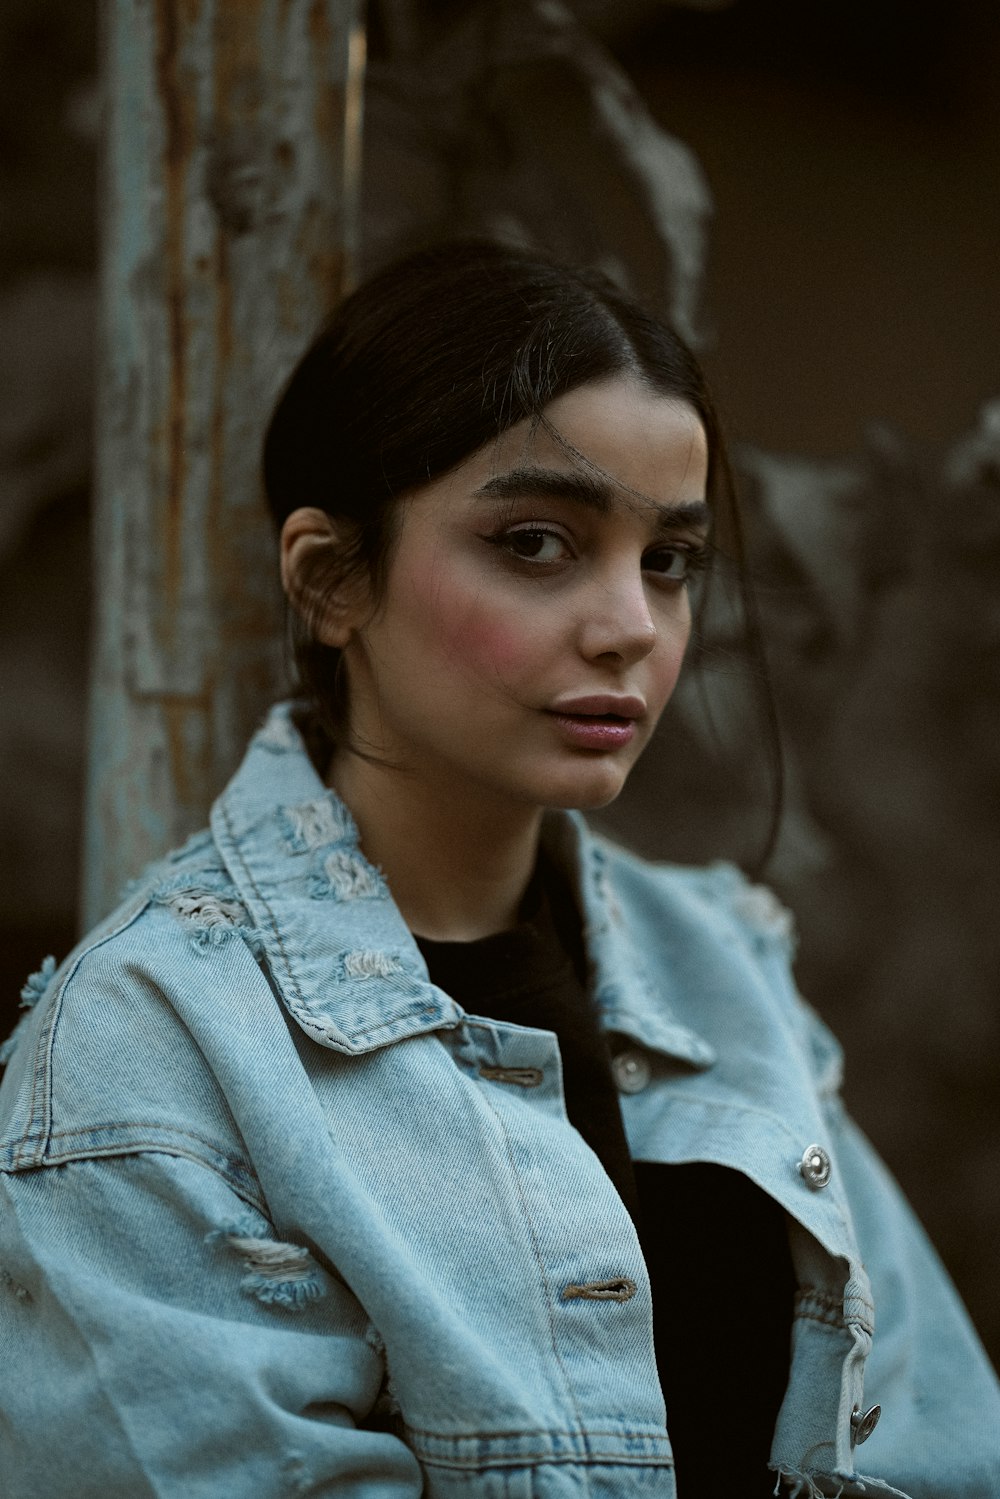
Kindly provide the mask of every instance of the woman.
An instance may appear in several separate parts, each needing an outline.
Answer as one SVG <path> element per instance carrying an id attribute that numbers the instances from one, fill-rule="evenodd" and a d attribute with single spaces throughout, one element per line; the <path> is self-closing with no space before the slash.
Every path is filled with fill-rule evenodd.
<path id="1" fill-rule="evenodd" d="M 263 463 L 295 625 L 302 701 L 273 711 L 202 833 L 156 868 L 59 969 L 36 976 L 0 1097 L 4 1361 L 3 1494 L 13 1496 L 323 1496 L 456 1499 L 878 1493 L 952 1499 L 1000 1494 L 1000 1403 L 996 1381 L 945 1275 L 890 1179 L 838 1105 L 838 1045 L 793 991 L 785 913 L 730 867 L 658 868 L 592 836 L 579 814 L 617 796 L 674 688 L 692 629 L 690 586 L 714 548 L 737 550 L 739 533 L 713 410 L 694 357 L 670 331 L 598 277 L 490 245 L 460 244 L 406 259 L 350 297 L 295 372 L 270 424 Z"/>

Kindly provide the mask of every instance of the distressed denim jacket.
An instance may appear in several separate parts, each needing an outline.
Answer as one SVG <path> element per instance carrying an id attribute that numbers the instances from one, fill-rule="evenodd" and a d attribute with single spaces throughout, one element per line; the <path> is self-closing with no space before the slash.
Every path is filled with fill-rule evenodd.
<path id="1" fill-rule="evenodd" d="M 34 978 L 0 1095 L 0 1491 L 6 1499 L 262 1499 L 341 1494 L 370 1499 L 675 1499 L 668 1421 L 656 1375 L 648 1274 L 631 1221 L 601 1164 L 566 1118 L 555 1036 L 467 1013 L 428 980 L 424 962 L 379 873 L 362 858 L 350 815 L 313 769 L 287 707 L 277 708 L 255 738 L 205 832 L 156 868 L 60 968 Z M 841 1110 L 838 1045 L 794 992 L 787 920 L 775 901 L 729 867 L 656 867 L 593 837 L 578 816 L 561 814 L 549 829 L 552 849 L 576 883 L 599 1011 L 619 1053 L 623 1119 L 634 1158 L 658 1162 L 712 1161 L 743 1171 L 786 1209 L 798 1289 L 789 1384 L 772 1442 L 776 1492 L 798 1495 L 906 1495 L 916 1499 L 990 1499 L 1000 1493 L 1000 1397 L 996 1380 L 951 1285 L 885 1169 Z M 719 1410 L 719 1451 L 705 1451 L 705 1493 L 724 1492 L 725 1410 Z"/>

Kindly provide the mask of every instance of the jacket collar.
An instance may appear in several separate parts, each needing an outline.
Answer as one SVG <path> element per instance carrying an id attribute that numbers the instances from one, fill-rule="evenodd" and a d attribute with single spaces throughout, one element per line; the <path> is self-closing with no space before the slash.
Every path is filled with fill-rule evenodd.
<path id="1" fill-rule="evenodd" d="M 211 810 L 214 839 L 255 926 L 274 986 L 293 1018 L 317 1043 L 356 1055 L 420 1033 L 460 1025 L 466 1012 L 449 996 L 430 982 L 424 960 L 380 873 L 361 854 L 356 826 L 345 804 L 320 780 L 293 719 L 293 703 L 277 704 L 250 743 L 242 764 Z M 593 972 L 595 996 L 606 1028 L 628 1035 L 645 1046 L 699 1068 L 715 1059 L 710 1046 L 671 1016 L 662 988 L 644 974 L 610 883 L 606 852 L 577 813 L 556 813 L 547 818 L 544 835 L 549 849 L 571 880 L 584 920 L 584 937 Z"/>

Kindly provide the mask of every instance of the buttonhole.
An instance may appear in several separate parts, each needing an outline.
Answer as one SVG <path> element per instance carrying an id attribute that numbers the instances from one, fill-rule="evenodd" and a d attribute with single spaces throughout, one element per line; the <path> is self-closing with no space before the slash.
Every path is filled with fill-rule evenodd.
<path id="1" fill-rule="evenodd" d="M 562 1292 L 562 1300 L 578 1299 L 626 1301 L 635 1295 L 637 1287 L 634 1281 L 624 1276 L 608 1280 L 591 1282 L 578 1285 L 572 1284 L 565 1286 Z"/>
<path id="2" fill-rule="evenodd" d="M 506 1083 L 525 1088 L 537 1087 L 543 1080 L 543 1070 L 532 1067 L 507 1067 L 480 1065 L 479 1074 L 486 1079 Z"/>

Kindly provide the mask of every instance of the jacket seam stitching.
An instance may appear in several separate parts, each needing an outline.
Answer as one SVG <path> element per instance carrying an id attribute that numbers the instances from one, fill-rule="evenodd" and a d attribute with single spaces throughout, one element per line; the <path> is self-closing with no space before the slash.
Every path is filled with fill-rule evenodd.
<path id="1" fill-rule="evenodd" d="M 52 1050 L 57 1022 L 67 985 L 72 975 L 68 975 L 54 996 L 37 1045 L 32 1076 L 32 1086 L 28 1112 L 24 1132 L 14 1148 L 14 1160 L 19 1163 L 23 1152 L 27 1155 L 29 1143 L 41 1146 L 43 1150 L 48 1127 L 51 1125 L 51 1107 L 42 1101 L 47 1091 L 46 1077 L 50 1075 Z M 78 964 L 74 964 L 73 975 L 77 970 Z"/>
<path id="2" fill-rule="evenodd" d="M 20 1138 L 13 1146 L 15 1163 L 20 1161 L 22 1153 L 27 1154 L 29 1141 L 44 1144 L 45 1132 L 45 1118 L 38 1119 L 36 1103 L 43 1073 L 47 1064 L 43 1057 L 48 1047 L 54 1024 L 47 1018 L 36 1048 L 36 1052 L 33 1060 L 31 1092 L 24 1130 Z M 62 1003 L 63 989 L 62 985 L 51 1003 L 53 1012 Z"/>
<path id="3" fill-rule="evenodd" d="M 129 1128 L 162 1130 L 176 1137 L 194 1140 L 209 1147 L 225 1158 L 229 1158 L 225 1150 L 218 1146 L 208 1137 L 191 1130 L 180 1129 L 173 1125 L 150 1119 L 125 1118 L 49 1132 L 46 1138 L 63 1140 L 99 1131 Z"/>
<path id="4" fill-rule="evenodd" d="M 241 1181 L 237 1171 L 227 1172 L 211 1161 L 180 1144 L 172 1145 L 162 1142 L 136 1142 L 125 1148 L 105 1152 L 93 1151 L 81 1155 L 75 1154 L 55 1155 L 24 1169 L 45 1170 L 55 1166 L 152 1155 L 165 1155 L 185 1159 L 212 1172 L 229 1186 L 240 1199 L 256 1209 L 264 1216 L 268 1216 L 267 1203 L 262 1191 L 258 1194 L 250 1189 L 246 1180 Z M 0 1175 L 11 1176 L 22 1174 L 17 1168 L 0 1165 Z M 252 1170 L 246 1170 L 246 1176 L 256 1182 L 256 1176 Z M 227 1164 L 233 1166 L 237 1164 L 223 1157 Z"/>
<path id="5" fill-rule="evenodd" d="M 220 809 L 234 853 L 254 894 L 266 912 L 273 933 L 284 964 L 287 976 L 299 1004 L 308 1009 L 307 1003 L 294 977 L 286 949 L 272 909 L 269 903 L 259 887 L 239 845 L 229 811 L 227 799 L 223 798 L 220 802 Z"/>
<path id="6" fill-rule="evenodd" d="M 519 1466 L 526 1462 L 536 1463 L 540 1466 L 553 1465 L 591 1466 L 612 1464 L 616 1467 L 646 1467 L 672 1470 L 674 1466 L 673 1456 L 668 1452 L 645 1455 L 630 1455 L 619 1450 L 592 1450 L 588 1448 L 585 1456 L 579 1453 L 558 1455 L 547 1452 L 518 1452 L 499 1456 L 491 1462 L 431 1456 L 422 1451 L 419 1455 L 421 1464 L 427 1467 L 466 1472 L 478 1471 L 485 1467 L 493 1468 Z"/>
<path id="7" fill-rule="evenodd" d="M 47 1132 L 46 1120 L 51 1124 L 51 1107 L 40 1100 L 39 1094 L 45 1092 L 51 1074 L 52 1052 L 54 1048 L 56 1031 L 66 990 L 78 971 L 84 959 L 101 946 L 118 936 L 130 926 L 148 905 L 148 896 L 117 925 L 81 951 L 53 997 L 50 1010 L 37 1045 L 28 1113 L 23 1134 L 14 1147 L 14 1161 L 20 1163 L 22 1151 L 27 1152 L 28 1143 L 44 1145 Z M 39 1107 L 41 1111 L 38 1133 L 34 1128 Z"/>
<path id="8" fill-rule="evenodd" d="M 406 1432 L 444 1442 L 464 1442 L 470 1440 L 490 1440 L 503 1441 L 515 1437 L 527 1436 L 537 1439 L 540 1433 L 537 1427 L 478 1431 L 463 1431 L 459 1434 L 452 1434 L 414 1426 L 406 1422 Z M 665 1433 L 632 1429 L 598 1428 L 589 1427 L 588 1431 L 590 1435 L 626 1440 L 637 1440 L 669 1445 L 669 1436 Z"/>
<path id="9" fill-rule="evenodd" d="M 505 1151 L 510 1169 L 514 1179 L 532 1249 L 544 1289 L 547 1319 L 552 1350 L 561 1373 L 566 1391 L 569 1398 L 585 1452 L 589 1455 L 590 1451 L 588 1438 L 569 1375 L 559 1350 L 554 1322 L 552 1289 L 538 1242 L 534 1224 L 529 1210 L 522 1183 L 512 1155 L 510 1138 L 504 1121 L 488 1097 L 486 1101 L 503 1134 Z"/>

